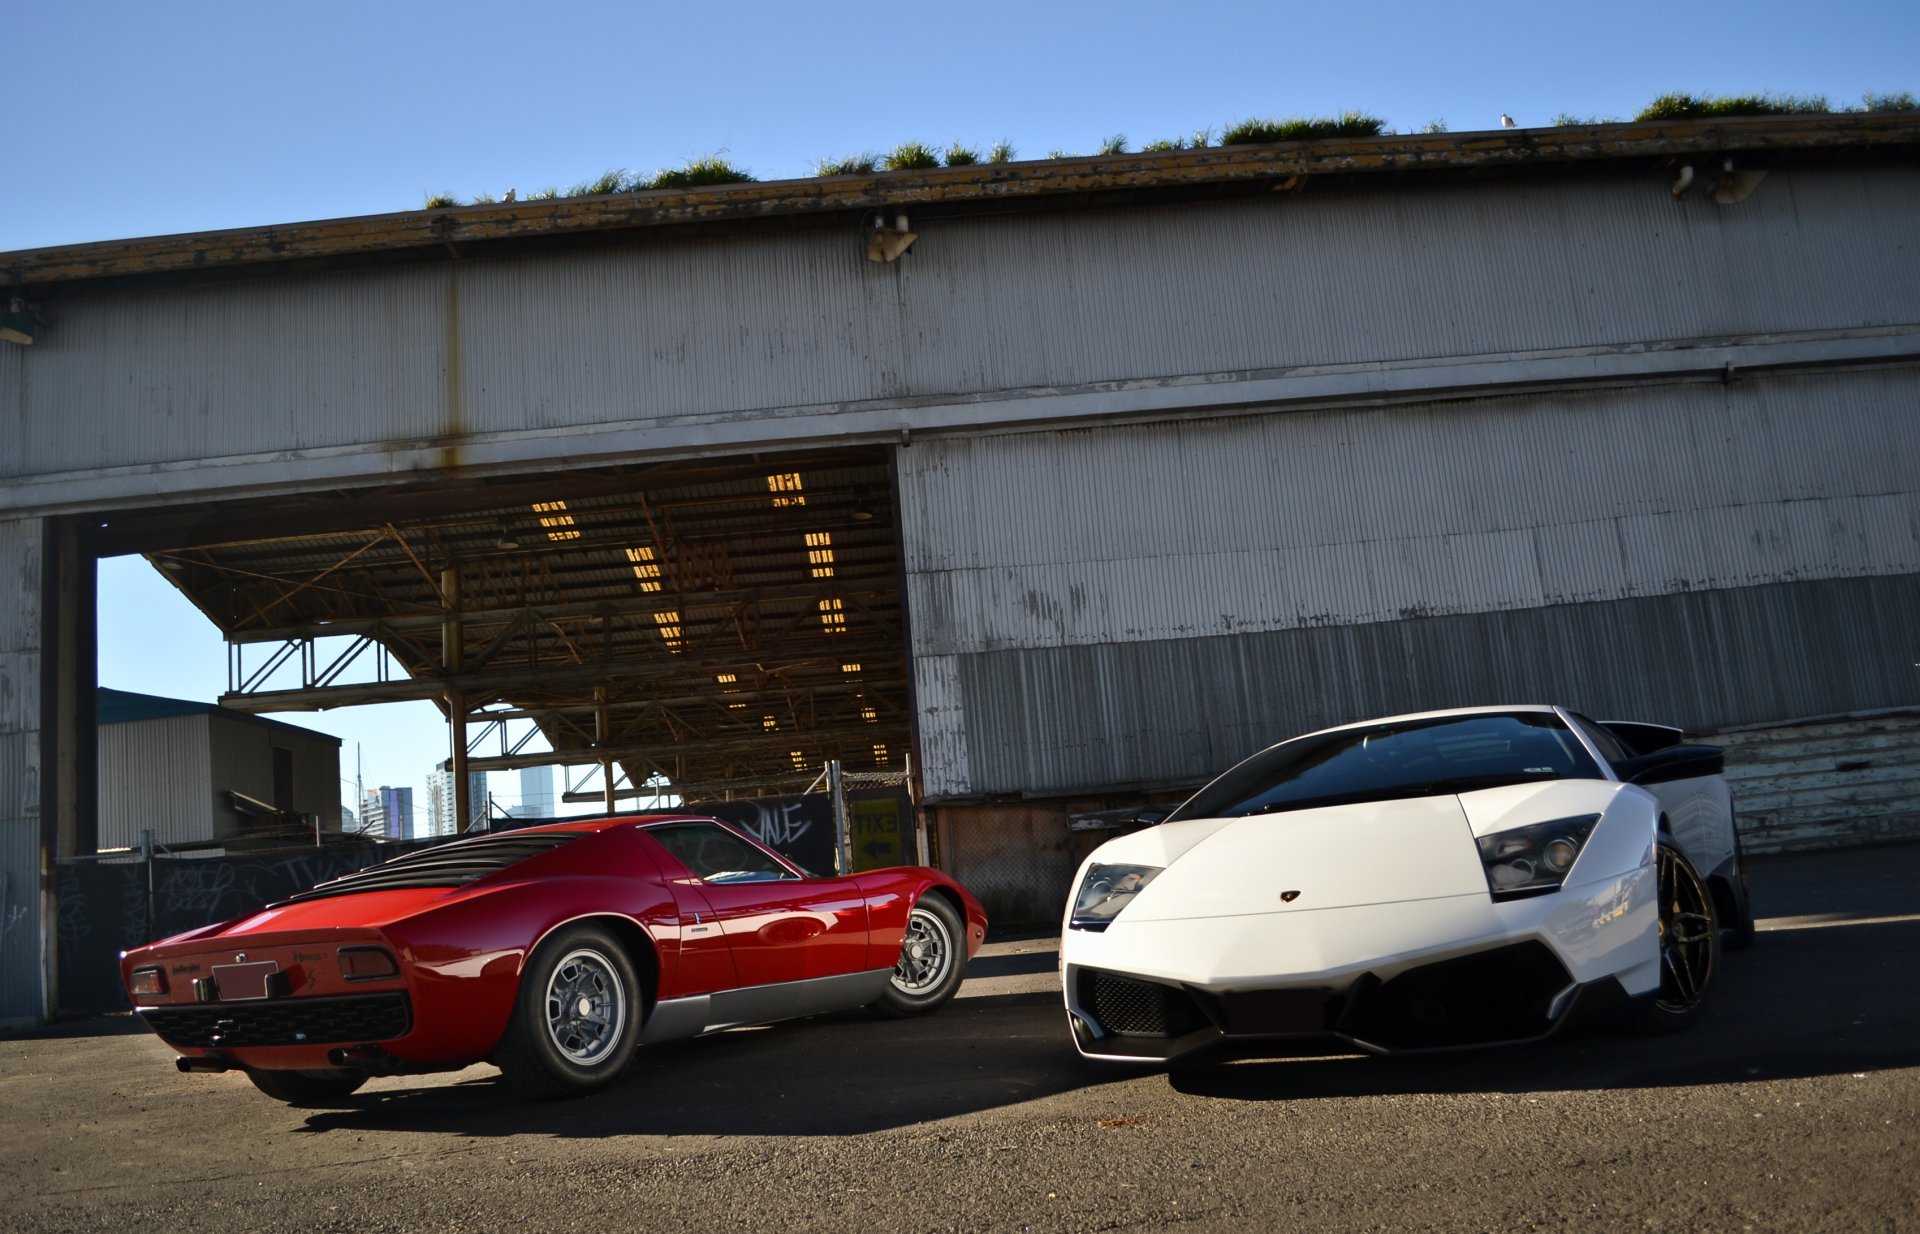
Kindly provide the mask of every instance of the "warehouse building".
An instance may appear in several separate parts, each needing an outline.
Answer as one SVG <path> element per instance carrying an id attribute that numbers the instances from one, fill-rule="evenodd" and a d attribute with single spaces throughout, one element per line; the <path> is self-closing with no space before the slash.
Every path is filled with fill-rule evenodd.
<path id="1" fill-rule="evenodd" d="M 560 758 L 603 764 L 609 801 L 665 779 L 695 800 L 802 784 L 822 762 L 908 778 L 927 847 L 1006 918 L 1053 913 L 1081 844 L 1069 819 L 1173 798 L 1242 755 L 1302 728 L 1420 707 L 1539 700 L 1725 734 L 1753 849 L 1915 834 L 1920 576 L 1920 119 L 1894 114 L 1629 124 L 1236 147 L 497 205 L 0 255 L 0 282 L 32 321 L 31 345 L 0 345 L 0 421 L 18 435 L 0 470 L 0 570 L 24 598 L 0 617 L 0 868 L 32 928 L 0 938 L 0 1020 L 47 1013 L 52 861 L 101 842 L 89 781 L 93 557 L 143 552 L 224 631 L 237 653 L 225 705 L 257 712 L 429 697 L 456 723 L 533 724 Z M 457 740 L 454 776 L 544 764 L 557 755 L 524 748 L 467 760 Z"/>

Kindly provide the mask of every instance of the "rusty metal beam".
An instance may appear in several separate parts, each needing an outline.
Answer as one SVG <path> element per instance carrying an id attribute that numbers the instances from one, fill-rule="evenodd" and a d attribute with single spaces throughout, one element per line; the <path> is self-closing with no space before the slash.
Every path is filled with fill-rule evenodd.
<path id="1" fill-rule="evenodd" d="M 1512 169 L 1603 160 L 1650 160 L 1733 151 L 1857 153 L 1920 144 L 1920 116 L 1913 113 L 1736 118 L 1323 140 L 817 178 L 451 208 L 0 253 L 0 285 L 17 287 L 411 253 L 447 259 L 462 246 L 815 216 L 844 216 L 877 208 L 943 207 L 950 213 L 1065 197 L 1182 189 L 1338 175 Z"/>

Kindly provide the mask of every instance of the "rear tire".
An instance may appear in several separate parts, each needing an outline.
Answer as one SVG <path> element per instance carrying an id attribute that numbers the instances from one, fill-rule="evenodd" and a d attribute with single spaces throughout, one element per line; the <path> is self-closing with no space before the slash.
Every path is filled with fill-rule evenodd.
<path id="1" fill-rule="evenodd" d="M 1709 996 L 1717 971 L 1720 946 L 1718 921 L 1712 894 L 1689 861 L 1668 837 L 1662 836 L 1656 846 L 1658 901 L 1658 938 L 1662 982 L 1656 994 L 1641 1007 L 1640 1027 L 1654 1033 L 1678 1032 L 1692 1026 Z"/>
<path id="2" fill-rule="evenodd" d="M 536 949 L 522 973 L 512 1019 L 494 1057 L 508 1084 L 524 1097 L 543 1100 L 583 1094 L 610 1084 L 622 1074 L 633 1059 L 643 1012 L 642 987 L 635 966 L 618 939 L 602 927 L 583 923 L 556 931 Z"/>
<path id="3" fill-rule="evenodd" d="M 249 1070 L 246 1074 L 255 1087 L 267 1096 L 295 1107 L 331 1107 L 341 1105 L 370 1078 L 365 1072 L 349 1069 L 312 1069 L 308 1070 Z"/>
<path id="4" fill-rule="evenodd" d="M 873 1012 L 889 1019 L 929 1014 L 951 1000 L 963 980 L 967 961 L 965 930 L 958 911 L 939 893 L 927 893 L 911 908 L 898 962 L 882 996 L 869 1006 Z"/>

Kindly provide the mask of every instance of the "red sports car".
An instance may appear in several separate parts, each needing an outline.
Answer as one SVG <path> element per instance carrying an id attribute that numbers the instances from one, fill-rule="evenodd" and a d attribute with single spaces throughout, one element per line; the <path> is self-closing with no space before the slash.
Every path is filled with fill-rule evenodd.
<path id="1" fill-rule="evenodd" d="M 473 838 L 417 851 L 325 883 L 247 916 L 183 934 L 122 954 L 122 976 L 138 1014 L 179 1053 L 182 1071 L 244 1070 L 261 1092 L 293 1104 L 317 1104 L 345 1097 L 372 1076 L 452 1070 L 486 1059 L 528 1097 L 554 1097 L 590 1091 L 619 1077 L 638 1045 L 864 1005 L 888 1017 L 930 1013 L 952 998 L 988 924 L 982 906 L 953 880 L 930 868 L 901 867 L 835 877 L 814 877 L 724 822 L 674 814 L 576 821 Z"/>

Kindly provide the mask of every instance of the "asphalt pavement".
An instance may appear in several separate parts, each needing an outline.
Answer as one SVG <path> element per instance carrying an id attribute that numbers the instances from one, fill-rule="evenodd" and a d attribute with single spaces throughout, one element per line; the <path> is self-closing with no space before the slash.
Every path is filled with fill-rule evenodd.
<path id="1" fill-rule="evenodd" d="M 165 1046 L 125 1015 L 69 1023 L 0 1042 L 0 1206 L 9 1232 L 152 1229 L 225 1231 L 1296 1230 L 1920 1230 L 1920 844 L 1756 861 L 1753 884 L 1763 927 L 1754 950 L 1727 956 L 1709 1015 L 1691 1032 L 1670 1038 L 1591 1033 L 1513 1049 L 1395 1060 L 1355 1057 L 1236 1062 L 1179 1074 L 1089 1067 L 1071 1051 L 1059 1002 L 1053 938 L 994 940 L 975 961 L 960 998 L 936 1016 L 904 1023 L 841 1015 L 644 1050 L 628 1077 L 598 1096 L 546 1105 L 518 1101 L 485 1065 L 447 1076 L 376 1080 L 345 1110 L 297 1111 L 263 1098 L 241 1076 L 181 1076 Z"/>

